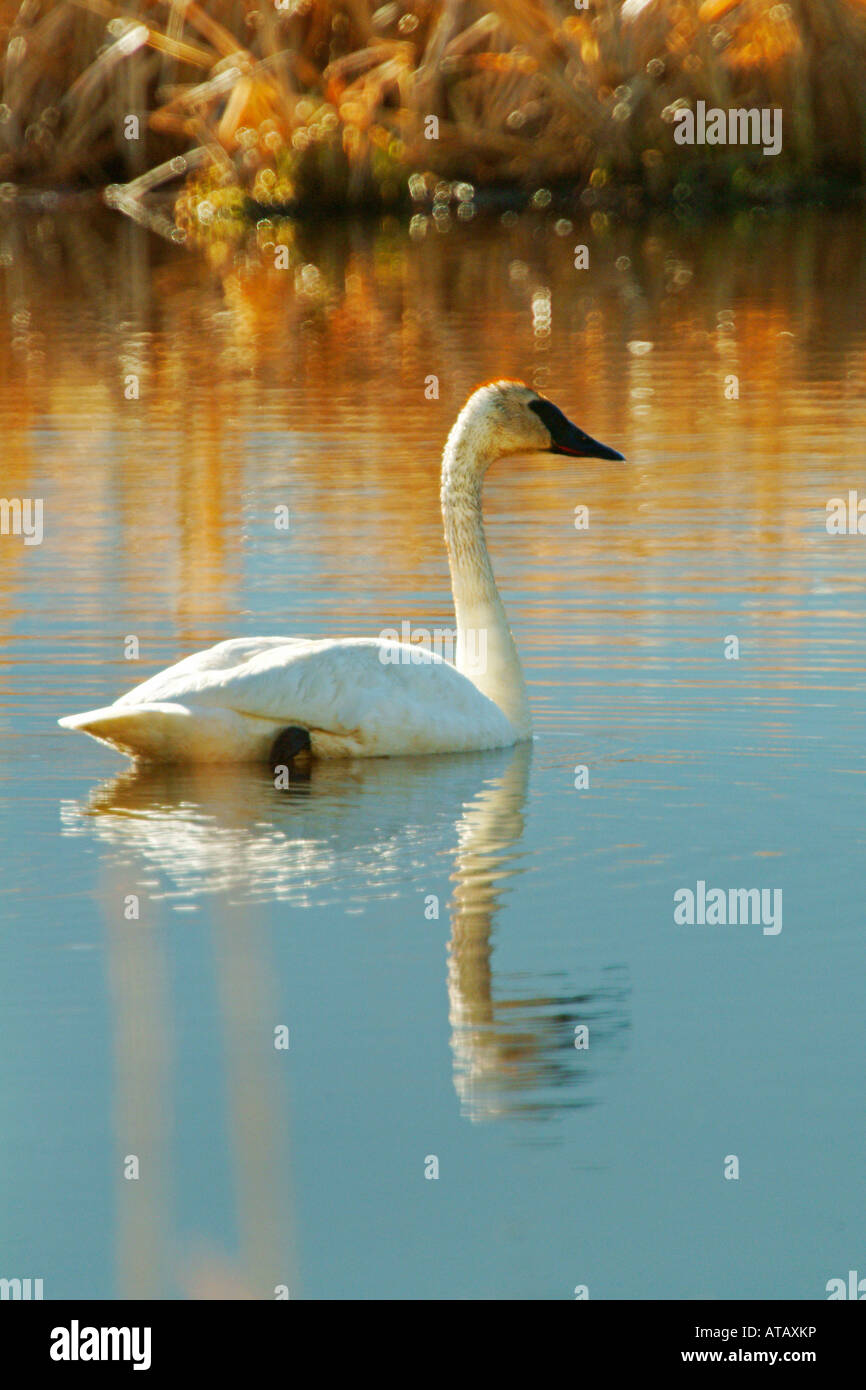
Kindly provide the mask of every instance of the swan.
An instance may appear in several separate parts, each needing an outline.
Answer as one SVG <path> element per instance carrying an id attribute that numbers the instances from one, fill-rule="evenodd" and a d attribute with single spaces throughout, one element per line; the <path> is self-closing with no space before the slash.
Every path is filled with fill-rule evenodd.
<path id="1" fill-rule="evenodd" d="M 482 519 L 481 496 L 484 473 L 495 460 L 508 455 L 544 451 L 584 458 L 623 460 L 623 455 L 586 435 L 549 400 L 519 381 L 495 381 L 479 387 L 468 399 L 449 433 L 442 456 L 441 502 L 457 626 L 456 664 L 410 645 L 375 637 L 314 640 L 277 636 L 230 639 L 186 658 L 141 683 L 109 706 L 58 719 L 62 727 L 83 732 L 140 761 L 162 763 L 232 763 L 268 760 L 275 767 L 295 760 L 449 753 L 507 747 L 531 738 L 531 717 L 523 673 L 489 558 Z"/>

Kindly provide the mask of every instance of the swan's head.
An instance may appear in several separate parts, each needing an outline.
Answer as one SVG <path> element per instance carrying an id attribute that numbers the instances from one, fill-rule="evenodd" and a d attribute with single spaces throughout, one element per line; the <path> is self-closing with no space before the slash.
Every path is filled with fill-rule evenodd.
<path id="1" fill-rule="evenodd" d="M 570 421 L 556 405 L 523 383 L 511 381 L 497 381 L 478 388 L 465 404 L 449 436 L 445 460 L 446 471 L 453 474 L 467 470 L 482 475 L 494 460 L 506 455 L 536 452 L 551 452 L 575 457 L 622 461 L 624 457 L 621 453 L 595 440 Z"/>

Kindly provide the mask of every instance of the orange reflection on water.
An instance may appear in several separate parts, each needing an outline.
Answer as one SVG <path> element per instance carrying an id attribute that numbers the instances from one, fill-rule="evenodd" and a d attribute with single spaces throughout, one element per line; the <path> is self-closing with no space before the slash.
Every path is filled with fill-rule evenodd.
<path id="1" fill-rule="evenodd" d="M 574 465 L 547 455 L 500 466 L 490 477 L 486 508 L 499 570 L 531 596 L 533 627 L 554 621 L 576 577 L 586 598 L 635 600 L 633 641 L 650 641 L 643 597 L 661 586 L 680 598 L 737 584 L 796 596 L 820 538 L 824 501 L 853 483 L 866 376 L 863 324 L 855 288 L 861 283 L 861 226 L 855 218 L 805 214 L 683 230 L 664 222 L 616 229 L 603 236 L 530 214 L 506 229 L 495 219 L 412 236 L 395 222 L 291 231 L 291 270 L 277 270 L 255 238 L 217 271 L 184 251 L 155 242 L 145 230 L 95 212 L 7 220 L 1 227 L 0 390 L 5 494 L 46 497 L 51 562 L 59 575 L 78 572 L 94 604 L 107 583 L 121 608 L 171 615 L 189 641 L 247 607 L 245 558 L 274 539 L 273 507 L 289 506 L 305 553 L 324 588 L 346 592 L 338 611 L 363 614 L 364 592 L 399 594 L 401 615 L 421 619 L 446 580 L 437 505 L 441 444 L 462 401 L 480 379 L 511 375 L 534 381 L 591 432 L 625 450 L 627 465 Z M 25 557 L 21 545 L 4 544 L 0 556 L 6 602 Z M 850 584 L 849 559 L 839 546 L 821 558 L 827 583 Z M 591 243 L 591 271 L 574 270 L 573 245 Z M 591 529 L 576 536 L 572 518 L 577 504 L 590 507 Z M 550 307 L 550 331 L 532 314 L 540 296 Z"/>

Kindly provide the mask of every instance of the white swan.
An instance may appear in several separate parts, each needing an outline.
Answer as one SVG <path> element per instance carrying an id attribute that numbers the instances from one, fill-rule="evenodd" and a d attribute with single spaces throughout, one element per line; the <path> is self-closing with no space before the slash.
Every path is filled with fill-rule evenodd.
<path id="1" fill-rule="evenodd" d="M 624 456 L 585 435 L 554 405 L 521 383 L 501 381 L 482 386 L 470 397 L 453 426 L 442 454 L 441 499 L 458 634 L 456 666 L 403 644 L 379 639 L 312 640 L 282 637 L 234 638 L 186 658 L 142 683 L 109 706 L 59 719 L 60 726 L 85 732 L 131 756 L 145 761 L 194 763 L 264 761 L 279 765 L 302 753 L 323 758 L 440 753 L 506 747 L 531 737 L 531 721 L 523 674 L 490 563 L 482 521 L 481 490 L 486 468 L 503 455 L 542 451 L 619 461 Z"/>

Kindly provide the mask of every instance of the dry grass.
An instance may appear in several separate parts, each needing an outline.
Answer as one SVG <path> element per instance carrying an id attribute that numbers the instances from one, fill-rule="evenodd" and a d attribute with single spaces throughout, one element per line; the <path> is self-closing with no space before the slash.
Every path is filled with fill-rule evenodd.
<path id="1" fill-rule="evenodd" d="M 568 0 L 497 0 L 487 6 L 452 0 L 217 0 L 205 7 L 188 0 L 24 0 L 23 5 L 0 0 L 0 183 L 52 184 L 124 182 L 127 206 L 177 173 L 196 170 L 178 210 L 181 222 L 204 195 L 216 212 L 233 209 L 249 194 L 262 203 L 388 203 L 406 192 L 427 196 L 438 178 L 463 180 L 476 187 L 514 183 L 532 187 L 556 181 L 639 186 L 658 198 L 710 172 L 724 183 L 750 179 L 750 152 L 676 146 L 672 132 L 673 104 L 704 99 L 713 105 L 777 105 L 785 111 L 783 155 L 763 162 L 762 176 L 794 184 L 828 172 L 861 183 L 866 155 L 866 0 L 589 0 L 585 11 Z M 140 117 L 140 139 L 125 139 L 125 118 Z M 428 139 L 430 116 L 438 120 L 438 139 Z"/>

